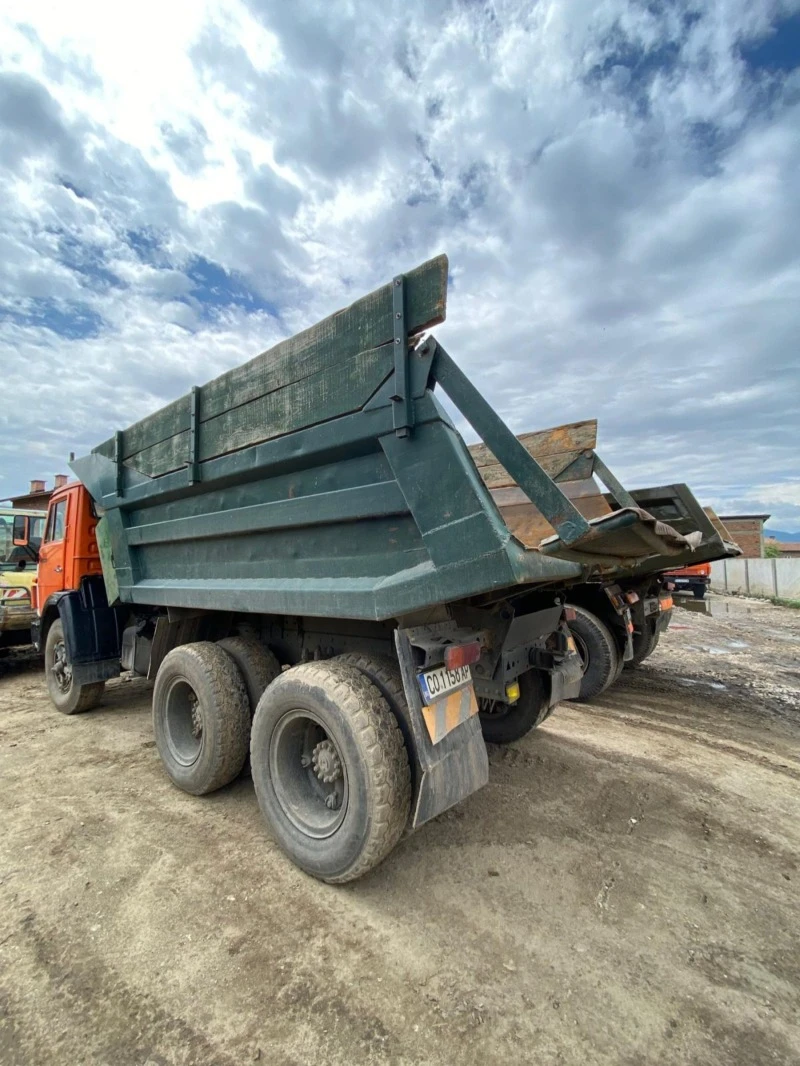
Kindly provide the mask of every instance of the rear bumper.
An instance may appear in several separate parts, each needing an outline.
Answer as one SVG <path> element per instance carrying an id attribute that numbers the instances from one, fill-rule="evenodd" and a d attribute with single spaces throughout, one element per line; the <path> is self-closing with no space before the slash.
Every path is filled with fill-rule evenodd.
<path id="1" fill-rule="evenodd" d="M 12 604 L 0 604 L 0 634 L 24 632 L 29 633 L 36 616 L 29 602 L 20 605 Z"/>

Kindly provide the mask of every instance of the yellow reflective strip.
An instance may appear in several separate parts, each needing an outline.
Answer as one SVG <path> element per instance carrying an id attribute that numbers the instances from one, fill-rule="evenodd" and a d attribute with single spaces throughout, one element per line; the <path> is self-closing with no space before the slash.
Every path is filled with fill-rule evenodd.
<path id="1" fill-rule="evenodd" d="M 469 688 L 465 689 L 463 693 L 462 714 L 461 720 L 464 721 L 478 712 L 478 706 L 475 694 L 474 689 L 471 685 Z"/>
<path id="2" fill-rule="evenodd" d="M 450 695 L 446 700 L 446 732 L 449 732 L 457 726 L 462 720 L 462 692 L 459 691 Z"/>
<path id="3" fill-rule="evenodd" d="M 427 729 L 432 742 L 436 744 L 436 712 L 437 704 L 431 705 L 422 705 L 422 712 Z"/>

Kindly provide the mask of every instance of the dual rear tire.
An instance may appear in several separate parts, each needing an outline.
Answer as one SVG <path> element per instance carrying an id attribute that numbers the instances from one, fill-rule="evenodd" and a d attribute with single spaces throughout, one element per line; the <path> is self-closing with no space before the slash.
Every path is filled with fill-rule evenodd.
<path id="1" fill-rule="evenodd" d="M 520 696 L 516 703 L 511 704 L 485 699 L 479 699 L 479 716 L 484 740 L 489 743 L 504 745 L 518 741 L 533 729 L 539 726 L 550 714 L 549 695 L 542 673 L 537 670 L 529 670 L 518 678 L 520 689 Z"/>
<path id="2" fill-rule="evenodd" d="M 618 678 L 622 668 L 622 656 L 613 633 L 603 621 L 591 612 L 580 606 L 573 606 L 577 618 L 569 623 L 569 628 L 574 638 L 584 669 L 578 701 L 588 701 L 601 694 Z"/>
<path id="3" fill-rule="evenodd" d="M 282 672 L 273 656 L 250 638 L 236 637 L 214 644 L 203 642 L 180 646 L 166 656 L 157 675 L 153 696 L 153 720 L 158 751 L 173 783 L 198 796 L 222 787 L 240 774 L 249 750 L 252 776 L 259 806 L 279 846 L 305 871 L 332 884 L 351 881 L 376 866 L 395 847 L 408 821 L 411 799 L 411 774 L 404 739 L 389 701 L 403 698 L 399 672 L 393 672 L 391 661 L 360 656 L 303 664 Z"/>
<path id="4" fill-rule="evenodd" d="M 330 883 L 343 883 L 358 878 L 380 863 L 398 843 L 408 820 L 411 800 L 411 777 L 407 752 L 398 723 L 381 691 L 361 668 L 349 662 L 330 660 L 303 664 L 286 671 L 269 686 L 256 709 L 251 738 L 251 770 L 259 806 L 279 845 L 305 872 Z"/>

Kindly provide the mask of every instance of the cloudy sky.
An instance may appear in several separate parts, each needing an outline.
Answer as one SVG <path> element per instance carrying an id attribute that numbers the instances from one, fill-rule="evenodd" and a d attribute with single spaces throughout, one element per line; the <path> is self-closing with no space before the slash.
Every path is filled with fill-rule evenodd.
<path id="1" fill-rule="evenodd" d="M 516 432 L 592 416 L 600 419 L 600 454 L 631 487 L 683 479 L 721 511 L 768 511 L 776 528 L 800 530 L 800 3 L 763 0 L 638 0 L 336 0 L 175 0 L 127 5 L 4 0 L 0 41 L 0 497 L 63 470 L 69 451 L 84 452 L 119 428 L 439 251 L 447 251 L 452 268 L 447 324 L 436 333 Z"/>

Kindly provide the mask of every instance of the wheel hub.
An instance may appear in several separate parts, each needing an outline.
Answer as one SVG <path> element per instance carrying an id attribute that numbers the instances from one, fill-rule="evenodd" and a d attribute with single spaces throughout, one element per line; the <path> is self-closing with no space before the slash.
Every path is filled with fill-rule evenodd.
<path id="1" fill-rule="evenodd" d="M 332 742 L 326 739 L 318 743 L 314 748 L 312 754 L 312 764 L 314 772 L 320 781 L 327 784 L 332 784 L 342 778 L 342 767 L 340 758 Z"/>
<path id="2" fill-rule="evenodd" d="M 72 671 L 71 667 L 67 661 L 65 645 L 62 641 L 55 645 L 52 671 L 60 690 L 64 692 L 68 691 L 71 685 L 72 677 Z"/>
<path id="3" fill-rule="evenodd" d="M 191 701 L 191 704 L 192 736 L 196 739 L 200 738 L 203 730 L 202 717 L 197 699 L 196 698 Z"/>

